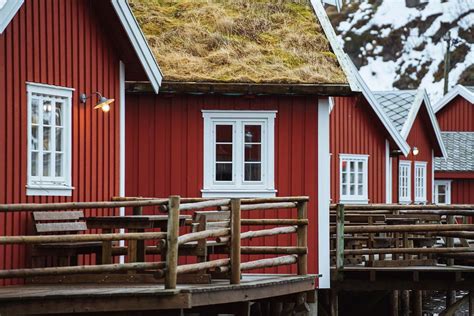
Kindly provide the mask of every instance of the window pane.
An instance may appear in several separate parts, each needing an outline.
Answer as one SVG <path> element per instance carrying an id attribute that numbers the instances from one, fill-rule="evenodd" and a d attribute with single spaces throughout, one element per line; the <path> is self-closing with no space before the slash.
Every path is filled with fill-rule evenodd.
<path id="1" fill-rule="evenodd" d="M 363 183 L 363 173 L 358 173 L 358 183 L 361 184 Z"/>
<path id="2" fill-rule="evenodd" d="M 361 161 L 359 162 L 358 163 L 358 170 L 360 173 L 363 169 L 363 162 Z"/>
<path id="3" fill-rule="evenodd" d="M 347 195 L 347 186 L 345 183 L 342 187 L 342 195 Z"/>
<path id="4" fill-rule="evenodd" d="M 444 195 L 439 195 L 438 198 L 438 203 L 442 204 L 446 204 L 446 196 Z"/>
<path id="5" fill-rule="evenodd" d="M 39 122 L 39 100 L 34 98 L 31 101 L 31 120 L 32 124 L 38 124 Z"/>
<path id="6" fill-rule="evenodd" d="M 441 194 L 445 194 L 446 192 L 446 186 L 444 185 L 439 185 L 438 188 L 438 193 Z"/>
<path id="7" fill-rule="evenodd" d="M 51 119 L 52 119 L 51 115 L 52 107 L 51 101 L 49 101 L 45 100 L 43 103 L 43 124 L 46 125 L 51 125 L 52 121 Z"/>
<path id="8" fill-rule="evenodd" d="M 345 184 L 347 183 L 347 173 L 342 173 L 342 183 Z"/>
<path id="9" fill-rule="evenodd" d="M 261 142 L 261 126 L 259 125 L 245 125 L 245 142 L 248 143 L 256 142 L 257 143 Z"/>
<path id="10" fill-rule="evenodd" d="M 245 181 L 260 181 L 261 179 L 261 164 L 257 163 L 248 163 L 246 164 L 245 165 Z"/>
<path id="11" fill-rule="evenodd" d="M 232 181 L 232 164 L 230 163 L 217 163 L 216 166 L 216 181 Z"/>
<path id="12" fill-rule="evenodd" d="M 355 162 L 354 161 L 350 161 L 350 171 L 353 172 L 355 171 Z"/>
<path id="13" fill-rule="evenodd" d="M 363 186 L 362 185 L 358 185 L 358 191 L 357 195 L 361 196 L 362 194 L 363 196 Z"/>
<path id="14" fill-rule="evenodd" d="M 260 162 L 261 160 L 261 145 L 250 144 L 246 144 L 245 147 L 245 161 L 251 161 Z"/>
<path id="15" fill-rule="evenodd" d="M 63 175 L 63 167 L 62 169 L 63 161 L 63 154 L 55 154 L 55 176 L 58 177 L 62 177 Z"/>
<path id="16" fill-rule="evenodd" d="M 350 185 L 350 195 L 354 195 L 355 193 L 355 185 Z"/>
<path id="17" fill-rule="evenodd" d="M 55 111 L 55 122 L 56 126 L 63 126 L 63 112 L 62 114 L 63 104 L 60 102 L 56 102 Z"/>
<path id="18" fill-rule="evenodd" d="M 355 183 L 355 175 L 356 174 L 352 173 L 350 175 L 350 183 L 353 184 Z"/>
<path id="19" fill-rule="evenodd" d="M 51 132 L 51 128 L 49 127 L 44 127 L 43 130 L 43 150 L 48 151 L 50 150 Z"/>
<path id="20" fill-rule="evenodd" d="M 345 160 L 342 161 L 342 165 L 341 167 L 343 172 L 346 172 L 347 170 L 347 161 Z"/>
<path id="21" fill-rule="evenodd" d="M 216 125 L 216 142 L 232 142 L 232 129 L 233 129 L 232 125 Z"/>
<path id="22" fill-rule="evenodd" d="M 31 129 L 31 149 L 34 150 L 38 150 L 38 128 L 39 130 L 38 126 L 32 126 Z"/>
<path id="23" fill-rule="evenodd" d="M 62 136 L 63 130 L 62 128 L 56 128 L 56 137 L 55 142 L 56 146 L 55 150 L 58 152 L 62 151 L 63 149 L 62 144 L 63 144 L 62 140 Z"/>
<path id="24" fill-rule="evenodd" d="M 43 176 L 50 176 L 51 174 L 51 169 L 50 171 L 51 163 L 51 155 L 50 153 L 47 153 L 43 154 Z"/>
<path id="25" fill-rule="evenodd" d="M 38 176 L 38 152 L 32 152 L 31 155 L 31 176 Z"/>
<path id="26" fill-rule="evenodd" d="M 232 161 L 232 145 L 230 144 L 217 144 L 216 147 L 216 161 Z"/>

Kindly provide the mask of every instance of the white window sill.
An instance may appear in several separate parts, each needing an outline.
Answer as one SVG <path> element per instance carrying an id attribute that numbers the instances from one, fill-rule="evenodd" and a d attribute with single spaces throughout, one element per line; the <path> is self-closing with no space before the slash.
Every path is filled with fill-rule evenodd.
<path id="1" fill-rule="evenodd" d="M 33 185 L 28 185 L 26 188 L 26 195 L 29 196 L 72 196 L 72 192 L 74 189 L 74 187 L 66 186 L 57 186 L 49 185 L 45 186 Z"/>
<path id="2" fill-rule="evenodd" d="M 407 201 L 400 201 L 397 203 L 404 205 L 412 204 L 411 203 L 411 201 L 409 200 Z"/>
<path id="3" fill-rule="evenodd" d="M 428 201 L 426 200 L 415 200 L 414 204 L 420 204 L 424 205 L 428 203 Z"/>
<path id="4" fill-rule="evenodd" d="M 201 189 L 202 197 L 205 198 L 227 197 L 234 198 L 252 198 L 259 197 L 263 198 L 274 197 L 276 196 L 277 190 L 234 190 L 226 189 L 228 190 L 212 189 Z"/>
<path id="5" fill-rule="evenodd" d="M 339 203 L 342 204 L 367 204 L 369 203 L 369 199 L 359 200 L 343 199 L 341 199 Z"/>

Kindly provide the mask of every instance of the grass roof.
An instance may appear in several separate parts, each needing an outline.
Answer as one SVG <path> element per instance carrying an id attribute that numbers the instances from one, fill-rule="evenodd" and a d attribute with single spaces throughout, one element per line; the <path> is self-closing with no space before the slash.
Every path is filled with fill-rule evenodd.
<path id="1" fill-rule="evenodd" d="M 135 15 L 164 74 L 164 80 L 171 81 L 221 82 L 244 83 L 313 83 L 322 84 L 347 83 L 346 78 L 315 15 L 310 3 L 306 0 L 282 0 L 276 1 L 246 0 L 128 0 Z"/>

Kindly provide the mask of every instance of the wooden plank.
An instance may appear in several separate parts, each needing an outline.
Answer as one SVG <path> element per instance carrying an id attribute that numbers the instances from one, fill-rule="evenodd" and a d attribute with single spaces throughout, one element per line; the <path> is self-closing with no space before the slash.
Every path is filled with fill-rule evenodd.
<path id="1" fill-rule="evenodd" d="M 247 262 L 241 263 L 241 270 L 244 271 L 262 268 L 274 267 L 284 265 L 289 265 L 293 264 L 297 262 L 297 256 L 295 255 L 287 255 L 289 256 L 285 256 L 267 259 L 263 259 Z"/>
<path id="2" fill-rule="evenodd" d="M 177 277 L 178 253 L 179 220 L 180 204 L 180 196 L 171 196 L 169 199 L 169 216 L 167 232 L 167 241 L 166 264 L 165 285 L 165 289 L 176 289 Z"/>
<path id="3" fill-rule="evenodd" d="M 63 220 L 78 220 L 84 217 L 84 213 L 81 209 L 81 211 L 65 211 L 43 212 L 33 212 L 32 215 L 34 220 L 37 221 Z"/>
<path id="4" fill-rule="evenodd" d="M 241 222 L 242 225 L 308 225 L 308 222 L 309 223 L 307 219 L 303 220 L 295 219 L 242 219 Z"/>
<path id="5" fill-rule="evenodd" d="M 244 246 L 246 247 L 241 247 L 241 253 L 244 254 L 296 254 L 300 256 L 303 255 L 307 254 L 307 247 L 295 247 L 287 246 L 283 247 L 271 246 Z"/>
<path id="6" fill-rule="evenodd" d="M 166 232 L 151 232 L 149 233 L 124 233 L 102 234 L 82 234 L 60 235 L 29 236 L 0 236 L 0 244 L 33 244 L 56 243 L 67 243 L 97 241 L 131 240 L 161 239 L 166 238 L 167 234 Z"/>
<path id="7" fill-rule="evenodd" d="M 35 225 L 37 233 L 42 233 L 63 232 L 78 232 L 85 231 L 87 230 L 87 226 L 85 222 L 66 222 L 64 223 L 36 223 Z"/>
<path id="8" fill-rule="evenodd" d="M 231 199 L 231 230 L 230 253 L 230 261 L 231 275 L 230 280 L 231 284 L 239 284 L 241 276 L 241 237 L 240 239 L 241 231 L 241 203 L 240 199 Z"/>

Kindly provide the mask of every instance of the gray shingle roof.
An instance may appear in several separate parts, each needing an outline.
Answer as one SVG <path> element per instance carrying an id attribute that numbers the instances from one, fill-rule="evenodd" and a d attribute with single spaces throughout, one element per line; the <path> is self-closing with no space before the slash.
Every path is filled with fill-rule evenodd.
<path id="1" fill-rule="evenodd" d="M 400 133 L 408 117 L 408 115 L 417 95 L 417 90 L 404 90 L 402 91 L 385 91 L 373 92 L 374 96 L 397 130 Z"/>
<path id="2" fill-rule="evenodd" d="M 443 141 L 447 150 L 448 156 L 446 160 L 443 158 L 435 158 L 435 171 L 474 171 L 474 132 L 442 132 Z"/>

